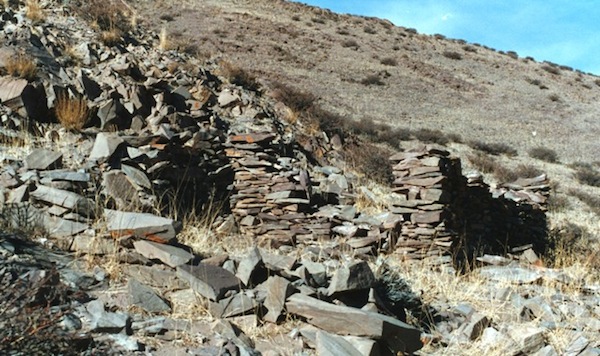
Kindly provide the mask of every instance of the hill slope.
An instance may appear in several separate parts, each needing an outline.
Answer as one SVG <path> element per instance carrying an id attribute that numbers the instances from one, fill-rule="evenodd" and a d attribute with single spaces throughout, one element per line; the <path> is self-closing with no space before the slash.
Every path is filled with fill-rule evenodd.
<path id="1" fill-rule="evenodd" d="M 305 5 L 277 0 L 238 1 L 232 0 L 207 0 L 175 3 L 140 1 L 133 2 L 145 24 L 157 29 L 166 28 L 171 39 L 204 56 L 221 56 L 271 81 L 292 83 L 299 88 L 316 94 L 324 107 L 352 119 L 370 118 L 398 127 L 440 129 L 448 133 L 462 134 L 463 138 L 507 143 L 523 153 L 536 146 L 544 146 L 555 150 L 564 162 L 597 160 L 595 153 L 600 151 L 598 118 L 600 90 L 598 78 L 549 63 L 539 63 L 530 59 L 520 58 L 513 53 L 504 54 L 481 46 L 438 36 L 419 35 L 413 30 L 395 26 L 383 20 L 338 14 Z"/>

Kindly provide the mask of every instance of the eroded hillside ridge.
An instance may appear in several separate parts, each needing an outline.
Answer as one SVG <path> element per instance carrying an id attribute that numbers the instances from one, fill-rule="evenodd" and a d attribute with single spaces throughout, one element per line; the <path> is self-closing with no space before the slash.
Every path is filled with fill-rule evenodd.
<path id="1" fill-rule="evenodd" d="M 384 260 L 422 260 L 451 272 L 453 264 L 478 256 L 482 244 L 492 252 L 517 246 L 536 256 L 529 247 L 542 248 L 546 229 L 544 210 L 549 187 L 545 175 L 492 188 L 475 176 L 462 177 L 459 159 L 442 147 L 427 144 L 390 157 L 395 179 L 384 204 L 341 159 L 348 143 L 361 144 L 360 138 L 338 136 L 282 118 L 282 103 L 275 103 L 253 79 L 223 75 L 232 72 L 167 47 L 163 37 L 131 24 L 117 30 L 101 21 L 83 22 L 73 9 L 57 3 L 7 4 L 1 14 L 0 96 L 2 117 L 1 220 L 3 230 L 14 232 L 1 238 L 1 270 L 7 326 L 0 323 L 2 347 L 11 352 L 119 353 L 173 352 L 251 354 L 277 349 L 281 354 L 330 350 L 350 350 L 356 354 L 414 353 L 432 341 L 446 343 L 469 328 L 468 339 L 478 338 L 489 320 L 442 315 L 403 284 Z M 278 332 L 277 338 L 261 337 L 258 331 L 292 323 L 290 332 Z M 61 249 L 74 254 L 48 253 L 48 260 L 36 257 L 42 247 L 49 251 Z M 552 273 L 535 272 L 531 282 L 554 278 Z M 546 345 L 537 339 L 535 345 L 516 346 L 516 352 Z M 442 335 L 432 333 L 439 322 L 450 331 Z M 309 137 L 311 149 L 297 141 L 298 136 Z M 495 246 L 496 233 L 502 236 L 505 245 Z M 78 266 L 85 261 L 90 270 Z"/>

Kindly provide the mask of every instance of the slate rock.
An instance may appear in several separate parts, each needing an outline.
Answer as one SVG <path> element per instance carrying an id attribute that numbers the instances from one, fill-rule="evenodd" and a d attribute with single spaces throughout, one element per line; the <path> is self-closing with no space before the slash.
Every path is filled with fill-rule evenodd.
<path id="1" fill-rule="evenodd" d="M 62 164 L 62 153 L 50 150 L 44 149 L 34 149 L 24 160 L 26 168 L 33 170 L 41 170 L 56 169 L 61 168 Z"/>
<path id="2" fill-rule="evenodd" d="M 107 224 L 108 231 L 115 237 L 130 235 L 162 243 L 167 243 L 172 240 L 181 229 L 181 224 L 171 219 L 166 218 L 147 213 L 124 212 L 109 209 L 105 209 L 104 214 Z"/>
<path id="3" fill-rule="evenodd" d="M 145 257 L 151 259 L 158 259 L 170 267 L 176 267 L 190 261 L 195 256 L 184 249 L 178 247 L 169 245 L 152 242 L 150 241 L 141 240 L 133 242 L 135 250 Z"/>
<path id="4" fill-rule="evenodd" d="M 262 265 L 262 257 L 257 247 L 255 247 L 249 251 L 247 255 L 243 257 L 238 266 L 237 269 L 236 275 L 244 285 L 248 286 L 250 284 L 252 276 L 256 274 Z"/>
<path id="5" fill-rule="evenodd" d="M 420 339 L 421 332 L 417 329 L 396 319 L 384 315 L 348 307 L 330 304 L 301 294 L 294 294 L 287 299 L 286 309 L 289 313 L 298 315 L 304 318 L 310 323 L 326 331 L 343 335 L 363 336 L 380 340 L 394 353 L 402 352 L 411 353 L 421 349 L 423 345 Z"/>
<path id="6" fill-rule="evenodd" d="M 354 356 L 363 356 L 363 354 L 358 350 L 349 342 L 347 340 L 340 336 L 328 333 L 321 331 L 317 331 L 316 336 L 316 351 L 318 355 L 323 356 L 337 356 L 341 355 Z"/>
<path id="7" fill-rule="evenodd" d="M 267 291 L 267 295 L 265 301 L 263 303 L 267 310 L 267 314 L 262 319 L 276 324 L 283 311 L 286 299 L 292 294 L 293 288 L 290 282 L 286 279 L 279 276 L 271 276 L 265 283 L 265 287 Z"/>
<path id="8" fill-rule="evenodd" d="M 362 290 L 370 288 L 375 284 L 375 278 L 371 269 L 366 261 L 356 261 L 341 267 L 334 274 L 330 283 L 328 291 L 329 295 L 333 295 L 334 293 L 357 290 Z"/>
<path id="9" fill-rule="evenodd" d="M 94 217 L 96 209 L 94 202 L 76 193 L 68 191 L 45 186 L 43 185 L 38 185 L 35 190 L 30 193 L 31 197 L 35 198 L 36 200 L 60 206 L 68 209 L 75 213 L 90 217 Z"/>
<path id="10" fill-rule="evenodd" d="M 177 275 L 182 279 L 188 282 L 191 288 L 203 296 L 213 301 L 217 301 L 223 298 L 226 292 L 231 291 L 238 291 L 242 286 L 241 281 L 232 273 L 220 267 L 201 263 L 197 266 L 185 265 L 181 265 L 177 267 Z"/>
<path id="11" fill-rule="evenodd" d="M 164 300 L 151 288 L 141 283 L 134 279 L 130 279 L 127 285 L 131 300 L 131 304 L 139 306 L 146 311 L 151 313 L 170 312 L 172 307 Z"/>
<path id="12" fill-rule="evenodd" d="M 133 210 L 141 205 L 138 196 L 138 190 L 135 184 L 120 170 L 111 170 L 103 174 L 103 184 L 107 195 L 116 201 L 117 207 L 121 210 Z"/>
<path id="13" fill-rule="evenodd" d="M 93 147 L 89 155 L 89 159 L 93 161 L 104 162 L 111 159 L 120 148 L 124 146 L 125 141 L 121 138 L 115 134 L 101 132 L 97 134 Z"/>

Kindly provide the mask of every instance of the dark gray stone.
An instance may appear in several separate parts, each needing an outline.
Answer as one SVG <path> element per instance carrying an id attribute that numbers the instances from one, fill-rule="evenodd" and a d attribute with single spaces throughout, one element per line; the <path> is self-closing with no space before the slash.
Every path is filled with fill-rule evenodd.
<path id="1" fill-rule="evenodd" d="M 242 286 L 241 281 L 234 275 L 230 272 L 220 267 L 204 264 L 200 264 L 196 266 L 182 265 L 177 267 L 177 275 L 182 279 L 188 282 L 191 288 L 203 296 L 213 301 L 217 301 L 223 298 L 226 292 L 231 291 L 238 291 Z"/>
<path id="2" fill-rule="evenodd" d="M 316 336 L 316 350 L 318 355 L 323 356 L 337 356 L 341 355 L 354 356 L 363 356 L 363 354 L 359 351 L 349 342 L 341 336 L 336 335 L 328 333 L 321 331 L 317 331 Z"/>
<path id="3" fill-rule="evenodd" d="M 144 240 L 134 241 L 134 247 L 140 254 L 149 259 L 158 259 L 170 267 L 177 267 L 190 261 L 195 256 L 182 248 L 173 246 Z"/>
<path id="4" fill-rule="evenodd" d="M 303 317 L 310 323 L 326 331 L 344 335 L 362 336 L 381 340 L 393 353 L 402 352 L 411 353 L 420 349 L 423 345 L 420 339 L 421 332 L 417 329 L 396 319 L 380 314 L 364 311 L 354 308 L 330 304 L 301 294 L 294 294 L 287 301 L 286 306 L 287 312 Z"/>
<path id="5" fill-rule="evenodd" d="M 292 294 L 293 288 L 287 279 L 277 276 L 271 276 L 265 283 L 267 294 L 264 304 L 268 311 L 266 315 L 262 318 L 265 320 L 276 324 L 284 308 L 286 299 Z"/>
<path id="6" fill-rule="evenodd" d="M 34 149 L 25 159 L 25 165 L 28 169 L 37 170 L 41 170 L 54 169 L 61 168 L 62 164 L 62 153 L 56 152 L 50 150 L 42 149 Z"/>
<path id="7" fill-rule="evenodd" d="M 105 209 L 104 214 L 107 224 L 108 231 L 115 237 L 120 236 L 133 235 L 142 238 L 163 243 L 167 243 L 173 239 L 181 228 L 181 224 L 171 219 L 166 218 L 147 213 L 124 212 L 115 210 Z"/>
<path id="8" fill-rule="evenodd" d="M 89 159 L 93 161 L 103 162 L 109 160 L 124 144 L 124 140 L 115 134 L 101 132 L 97 135 L 92 149 L 89 155 Z"/>
<path id="9" fill-rule="evenodd" d="M 356 290 L 362 290 L 370 288 L 374 285 L 375 279 L 374 275 L 366 261 L 356 261 L 347 265 L 340 267 L 335 273 L 330 283 L 328 291 L 330 296 L 335 293 Z"/>
<path id="10" fill-rule="evenodd" d="M 154 313 L 167 312 L 171 311 L 170 305 L 164 300 L 151 288 L 142 284 L 133 278 L 128 281 L 128 289 L 131 300 L 131 304 L 136 305 L 148 312 Z"/>

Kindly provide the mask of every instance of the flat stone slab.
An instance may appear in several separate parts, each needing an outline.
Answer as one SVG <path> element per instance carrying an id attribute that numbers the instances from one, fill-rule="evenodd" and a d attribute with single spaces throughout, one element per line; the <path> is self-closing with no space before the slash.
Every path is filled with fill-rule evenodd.
<path id="1" fill-rule="evenodd" d="M 44 216 L 43 221 L 44 227 L 50 236 L 55 237 L 64 237 L 73 236 L 78 234 L 84 231 L 89 228 L 89 225 L 75 221 L 65 219 L 47 214 Z"/>
<path id="2" fill-rule="evenodd" d="M 265 320 L 276 324 L 282 313 L 287 297 L 292 294 L 293 288 L 288 280 L 279 276 L 272 276 L 265 282 L 266 286 L 267 294 L 264 304 L 268 311 L 266 315 L 262 318 Z"/>
<path id="3" fill-rule="evenodd" d="M 172 240 L 176 235 L 180 228 L 180 224 L 174 220 L 147 213 L 124 212 L 109 209 L 105 209 L 104 213 L 107 223 L 108 231 L 115 237 L 130 235 L 162 243 L 166 243 Z"/>
<path id="4" fill-rule="evenodd" d="M 135 250 L 148 259 L 158 259 L 167 265 L 174 268 L 190 261 L 195 256 L 184 249 L 178 247 L 142 240 L 133 242 Z"/>
<path id="5" fill-rule="evenodd" d="M 36 189 L 30 193 L 30 196 L 37 200 L 56 205 L 69 209 L 74 212 L 89 217 L 93 217 L 96 209 L 95 204 L 90 200 L 76 193 L 68 191 L 45 186 L 41 185 L 37 185 Z"/>
<path id="6" fill-rule="evenodd" d="M 344 266 L 343 266 L 336 271 L 331 280 L 328 291 L 329 295 L 339 292 L 368 289 L 372 287 L 375 282 L 375 278 L 367 262 L 365 261 L 357 261 Z"/>
<path id="7" fill-rule="evenodd" d="M 225 269 L 220 267 L 206 264 L 200 264 L 196 266 L 182 265 L 177 267 L 177 276 L 188 282 L 191 288 L 203 296 L 213 301 L 217 301 L 223 298 L 227 291 L 238 291 L 242 285 L 241 281 L 233 274 Z"/>
<path id="8" fill-rule="evenodd" d="M 332 304 L 301 294 L 294 294 L 287 300 L 286 307 L 288 312 L 305 318 L 309 323 L 329 332 L 344 335 L 362 336 L 381 340 L 389 349 L 395 353 L 401 352 L 412 353 L 422 348 L 423 344 L 420 339 L 421 332 L 417 329 L 396 319 L 383 315 L 354 308 Z"/>
<path id="9" fill-rule="evenodd" d="M 97 135 L 92 149 L 89 155 L 90 160 L 100 161 L 104 161 L 110 159 L 113 155 L 120 147 L 120 146 L 126 142 L 115 134 L 106 133 L 102 132 Z"/>
<path id="10" fill-rule="evenodd" d="M 39 170 L 56 169 L 62 167 L 62 153 L 56 152 L 50 150 L 42 149 L 34 149 L 25 159 L 25 165 L 28 169 L 35 170 Z"/>
<path id="11" fill-rule="evenodd" d="M 131 300 L 131 304 L 138 306 L 148 312 L 154 313 L 167 312 L 171 311 L 170 305 L 164 300 L 151 288 L 141 283 L 134 279 L 130 279 L 127 284 L 128 290 Z"/>
<path id="12" fill-rule="evenodd" d="M 11 100 L 20 96 L 23 92 L 28 83 L 27 79 L 19 79 L 9 76 L 5 76 L 0 78 L 0 102 L 5 102 Z"/>
<path id="13" fill-rule="evenodd" d="M 316 350 L 318 355 L 323 356 L 337 356 L 341 355 L 350 356 L 362 356 L 363 354 L 358 350 L 348 341 L 341 336 L 336 335 L 320 331 L 317 331 L 316 336 Z"/>

